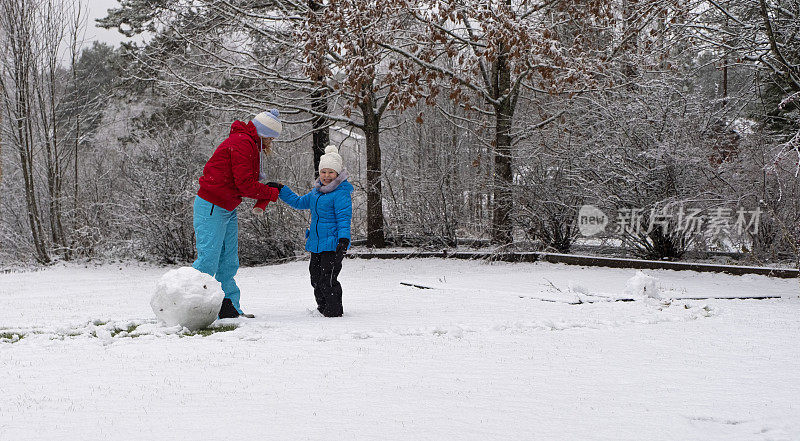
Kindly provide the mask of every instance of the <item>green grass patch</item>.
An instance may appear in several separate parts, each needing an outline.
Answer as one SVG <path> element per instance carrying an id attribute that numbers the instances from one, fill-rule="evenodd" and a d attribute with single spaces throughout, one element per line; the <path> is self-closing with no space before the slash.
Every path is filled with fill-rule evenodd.
<path id="1" fill-rule="evenodd" d="M 213 334 L 221 332 L 226 332 L 235 330 L 238 327 L 235 325 L 224 325 L 220 326 L 201 329 L 197 331 L 185 334 L 188 336 L 199 335 L 205 337 Z"/>
<path id="2" fill-rule="evenodd" d="M 118 328 L 111 331 L 111 336 L 116 338 L 119 334 L 126 333 L 126 336 L 134 338 L 140 336 L 138 335 L 130 335 L 138 328 L 139 324 L 132 324 L 127 327 L 128 328 L 122 329 Z"/>
<path id="3" fill-rule="evenodd" d="M 20 333 L 4 332 L 0 332 L 0 342 L 4 342 L 13 343 L 17 342 L 21 340 L 25 337 L 25 334 Z"/>

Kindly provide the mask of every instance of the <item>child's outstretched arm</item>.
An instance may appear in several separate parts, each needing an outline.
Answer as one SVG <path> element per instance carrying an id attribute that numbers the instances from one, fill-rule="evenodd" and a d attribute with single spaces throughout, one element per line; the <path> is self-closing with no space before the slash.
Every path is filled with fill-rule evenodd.
<path id="1" fill-rule="evenodd" d="M 284 185 L 280 190 L 279 196 L 281 200 L 293 208 L 302 210 L 303 209 L 310 209 L 311 192 L 308 193 L 301 197 L 294 193 L 289 187 Z"/>

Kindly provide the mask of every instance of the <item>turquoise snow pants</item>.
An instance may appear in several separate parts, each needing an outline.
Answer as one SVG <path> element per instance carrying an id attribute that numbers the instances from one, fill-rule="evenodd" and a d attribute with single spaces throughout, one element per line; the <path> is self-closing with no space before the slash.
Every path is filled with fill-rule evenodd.
<path id="1" fill-rule="evenodd" d="M 236 209 L 230 212 L 197 196 L 194 203 L 193 222 L 198 257 L 191 267 L 210 275 L 220 282 L 226 298 L 230 299 L 233 305 L 240 314 L 242 313 L 240 306 L 240 290 L 233 279 L 239 268 L 238 247 L 238 218 Z"/>

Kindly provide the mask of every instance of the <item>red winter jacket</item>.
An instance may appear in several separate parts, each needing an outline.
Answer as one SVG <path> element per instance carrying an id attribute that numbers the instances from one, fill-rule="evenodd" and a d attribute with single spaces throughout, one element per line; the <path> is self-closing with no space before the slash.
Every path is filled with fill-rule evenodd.
<path id="1" fill-rule="evenodd" d="M 199 177 L 200 188 L 198 192 L 198 196 L 211 203 L 230 211 L 236 208 L 242 201 L 242 197 L 257 199 L 266 199 L 270 201 L 276 201 L 279 193 L 277 189 L 258 182 L 259 172 L 259 152 L 261 144 L 255 127 L 252 122 L 244 123 L 237 120 L 232 124 L 229 137 L 219 145 L 203 169 L 203 176 Z"/>

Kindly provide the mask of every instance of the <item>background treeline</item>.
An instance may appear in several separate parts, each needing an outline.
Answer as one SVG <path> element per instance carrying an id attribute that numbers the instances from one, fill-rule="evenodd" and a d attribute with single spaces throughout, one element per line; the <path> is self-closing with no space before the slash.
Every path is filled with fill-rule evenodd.
<path id="1" fill-rule="evenodd" d="M 71 0 L 0 0 L 0 262 L 51 262 L 58 259 L 139 258 L 173 263 L 192 261 L 194 254 L 191 205 L 203 164 L 227 134 L 231 123 L 274 106 L 282 111 L 285 131 L 263 169 L 269 178 L 307 192 L 324 146 L 339 144 L 355 188 L 353 237 L 368 246 L 490 246 L 498 250 L 543 249 L 567 252 L 598 244 L 646 258 L 684 259 L 688 252 L 741 252 L 747 262 L 797 262 L 800 233 L 800 0 L 662 1 L 635 0 L 607 1 L 263 0 L 128 0 L 102 20 L 103 26 L 142 37 L 146 43 L 82 45 L 86 6 Z M 290 257 L 301 251 L 306 215 L 274 203 L 263 218 L 250 215 L 248 200 L 240 211 L 240 252 L 243 263 L 259 263 Z M 605 234 L 588 240 L 580 236 L 576 222 L 580 206 L 596 205 L 611 218 Z M 760 210 L 758 230 L 736 228 L 737 212 Z M 641 209 L 625 231 L 614 232 L 617 215 Z M 684 222 L 691 209 L 704 224 L 690 229 Z"/>

